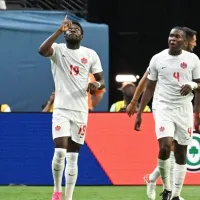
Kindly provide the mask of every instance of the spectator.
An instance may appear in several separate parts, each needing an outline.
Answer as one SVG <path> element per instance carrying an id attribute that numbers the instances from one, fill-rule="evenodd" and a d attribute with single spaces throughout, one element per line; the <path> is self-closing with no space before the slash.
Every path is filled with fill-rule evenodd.
<path id="1" fill-rule="evenodd" d="M 132 82 L 123 82 L 122 85 L 122 87 L 118 89 L 121 91 L 122 91 L 123 96 L 123 100 L 117 102 L 113 104 L 112 105 L 110 109 L 110 112 L 126 112 L 126 108 L 127 106 L 131 101 L 133 96 L 136 89 L 135 83 L 134 85 Z M 146 106 L 144 110 L 144 112 L 151 112 L 150 108 L 148 107 L 150 106 Z"/>
<path id="2" fill-rule="evenodd" d="M 11 112 L 11 107 L 10 109 L 9 105 L 5 104 L 0 104 L 0 112 Z"/>
<path id="3" fill-rule="evenodd" d="M 54 101 L 55 97 L 55 91 L 54 89 L 50 97 L 48 102 L 43 106 L 42 112 L 53 112 Z"/>

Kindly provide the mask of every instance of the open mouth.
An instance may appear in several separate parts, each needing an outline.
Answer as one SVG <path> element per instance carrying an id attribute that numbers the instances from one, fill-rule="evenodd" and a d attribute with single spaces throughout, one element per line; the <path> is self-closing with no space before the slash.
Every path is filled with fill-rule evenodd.
<path id="1" fill-rule="evenodd" d="M 176 42 L 172 42 L 171 40 L 170 45 L 171 47 L 175 47 L 176 46 Z"/>

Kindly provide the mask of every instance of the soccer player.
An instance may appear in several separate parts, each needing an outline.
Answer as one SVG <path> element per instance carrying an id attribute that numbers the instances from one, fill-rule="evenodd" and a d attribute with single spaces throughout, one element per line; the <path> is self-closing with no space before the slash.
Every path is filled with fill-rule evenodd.
<path id="1" fill-rule="evenodd" d="M 129 104 L 127 108 L 127 112 L 129 116 L 133 115 L 137 110 L 137 104 L 138 100 L 145 88 L 148 79 L 147 78 L 148 72 L 146 71 L 143 76 L 138 85 L 135 92 L 131 103 Z M 156 196 L 155 188 L 157 179 L 159 178 L 160 174 L 158 166 L 157 166 L 154 171 L 150 174 L 145 175 L 144 180 L 147 185 L 147 195 L 150 200 L 155 200 Z M 186 34 L 186 41 L 184 46 L 183 49 L 187 51 L 192 52 L 194 48 L 196 45 L 196 38 L 197 32 L 189 28 L 185 27 L 183 27 L 184 30 Z M 171 149 L 172 151 L 170 155 L 170 161 L 171 165 L 170 170 L 170 181 L 172 186 L 173 184 L 173 178 L 174 160 L 173 145 Z M 157 84 L 156 87 L 154 94 L 153 102 L 152 104 L 153 114 L 155 114 L 156 108 L 156 97 L 158 86 Z M 199 115 L 197 114 L 195 118 L 195 129 L 198 130 L 199 122 Z M 196 95 L 199 95 L 197 92 Z"/>
<path id="2" fill-rule="evenodd" d="M 162 200 L 167 200 L 171 197 L 174 200 L 179 200 L 180 195 L 186 172 L 186 161 L 187 145 L 191 144 L 193 129 L 193 110 L 191 101 L 193 98 L 192 90 L 200 91 L 200 85 L 197 84 L 200 83 L 200 62 L 198 58 L 195 54 L 182 50 L 183 47 L 186 40 L 186 35 L 184 29 L 180 27 L 176 27 L 171 30 L 168 41 L 169 48 L 155 55 L 151 60 L 148 70 L 148 82 L 142 98 L 140 107 L 137 114 L 135 125 L 136 130 L 140 129 L 142 111 L 144 107 L 149 101 L 153 95 L 157 83 L 159 88 L 157 92 L 155 121 L 156 125 L 156 133 L 159 144 L 159 148 L 158 165 L 164 188 L 162 195 Z M 171 189 L 170 180 L 170 160 L 169 158 L 172 144 L 172 140 L 174 140 L 174 154 L 176 162 L 174 166 L 174 181 L 173 186 Z"/>
<path id="3" fill-rule="evenodd" d="M 43 42 L 39 49 L 39 53 L 43 56 L 50 58 L 52 66 L 52 72 L 55 84 L 55 97 L 52 124 L 52 133 L 54 142 L 55 150 L 52 162 L 52 170 L 54 182 L 54 191 L 52 196 L 52 200 L 62 200 L 62 189 L 61 184 L 64 167 L 64 162 L 66 157 L 67 163 L 65 169 L 65 180 L 66 178 L 65 192 L 66 200 L 72 200 L 72 197 L 78 173 L 78 169 L 77 165 L 78 161 L 78 157 L 81 145 L 83 145 L 85 137 L 88 117 L 88 99 L 87 91 L 89 91 L 92 95 L 96 90 L 104 88 L 103 72 L 100 60 L 97 54 L 94 50 L 81 46 L 80 43 L 83 37 L 83 27 L 77 22 L 73 22 L 65 18 L 60 27 L 48 38 Z M 66 43 L 56 44 L 55 40 L 64 33 L 64 38 Z M 96 81 L 88 84 L 88 77 L 90 72 L 94 75 Z"/>

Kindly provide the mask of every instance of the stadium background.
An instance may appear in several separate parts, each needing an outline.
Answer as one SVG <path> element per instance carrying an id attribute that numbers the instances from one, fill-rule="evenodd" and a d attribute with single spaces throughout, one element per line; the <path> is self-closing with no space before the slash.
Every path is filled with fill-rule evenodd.
<path id="1" fill-rule="evenodd" d="M 83 44 L 96 50 L 100 56 L 103 66 L 107 85 L 105 97 L 96 111 L 106 112 L 112 103 L 121 99 L 121 94 L 116 89 L 118 85 L 114 79 L 117 74 L 127 74 L 132 73 L 142 75 L 146 68 L 150 59 L 154 54 L 167 47 L 167 39 L 169 31 L 173 26 L 184 25 L 192 28 L 200 32 L 198 23 L 199 15 L 198 8 L 194 6 L 196 1 L 181 0 L 155 1 L 133 1 L 120 1 L 90 0 L 88 4 L 87 12 L 84 20 L 67 11 L 36 11 L 24 9 L 23 11 L 0 11 L 0 45 L 1 65 L 0 81 L 1 89 L 0 102 L 9 104 L 15 113 L 8 114 L 0 113 L 0 159 L 2 163 L 0 167 L 1 174 L 0 185 L 16 184 L 35 185 L 52 185 L 51 164 L 53 149 L 53 144 L 51 138 L 51 114 L 35 113 L 41 111 L 42 104 L 48 99 L 53 87 L 53 83 L 48 61 L 37 54 L 38 45 L 58 27 L 66 14 L 72 19 L 80 21 L 84 28 L 85 32 Z M 89 117 L 89 123 L 86 142 L 82 149 L 79 161 L 79 170 L 78 185 L 143 185 L 143 175 L 153 170 L 156 165 L 157 145 L 154 133 L 153 119 L 151 114 L 145 114 L 144 124 L 141 132 L 133 132 L 133 119 L 128 118 L 125 114 L 99 113 L 91 113 Z M 186 185 L 200 185 L 200 173 L 187 172 Z M 197 160 L 199 166 L 200 154 L 200 147 L 197 143 L 196 151 L 193 155 Z M 200 54 L 199 48 L 195 47 L 195 53 Z"/>

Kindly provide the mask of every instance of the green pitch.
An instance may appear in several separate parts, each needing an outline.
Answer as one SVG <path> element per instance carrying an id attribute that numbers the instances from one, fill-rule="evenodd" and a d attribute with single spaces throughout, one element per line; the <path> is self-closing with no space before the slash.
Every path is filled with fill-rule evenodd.
<path id="1" fill-rule="evenodd" d="M 146 196 L 146 187 L 140 186 L 97 186 L 99 187 L 94 186 L 88 187 L 79 186 L 75 188 L 75 191 L 73 200 L 148 200 Z M 15 186 L 8 186 L 6 187 L 0 186 L 0 200 L 51 200 L 52 188 L 53 187 L 35 187 L 19 186 L 21 187 Z M 200 193 L 199 186 L 184 186 L 183 190 L 182 195 L 185 199 L 186 200 L 200 200 Z M 162 190 L 162 188 L 161 187 L 157 187 L 157 196 L 156 200 L 160 200 L 159 194 Z"/>

